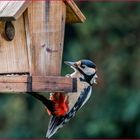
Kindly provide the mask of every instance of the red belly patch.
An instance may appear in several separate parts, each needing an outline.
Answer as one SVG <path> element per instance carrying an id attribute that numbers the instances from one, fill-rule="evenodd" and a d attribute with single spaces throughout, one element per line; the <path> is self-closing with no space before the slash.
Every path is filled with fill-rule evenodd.
<path id="1" fill-rule="evenodd" d="M 68 104 L 68 96 L 62 93 L 54 93 L 54 94 L 50 96 L 50 100 L 51 100 L 55 103 L 54 108 L 54 112 L 49 112 L 47 113 L 52 114 L 56 116 L 63 116 L 67 113 L 69 109 Z"/>

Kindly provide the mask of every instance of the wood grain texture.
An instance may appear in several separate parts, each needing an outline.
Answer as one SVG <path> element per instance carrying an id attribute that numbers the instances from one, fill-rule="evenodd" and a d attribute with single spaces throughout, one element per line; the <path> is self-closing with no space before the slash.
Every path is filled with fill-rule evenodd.
<path id="1" fill-rule="evenodd" d="M 27 52 L 28 57 L 29 71 L 30 75 L 32 75 L 32 72 L 34 67 L 32 63 L 33 63 L 32 60 L 32 56 L 34 52 L 32 52 L 31 48 L 34 48 L 30 45 L 32 45 L 32 41 L 30 40 L 32 40 L 31 36 L 31 32 L 29 26 L 29 25 L 28 10 L 28 8 L 24 13 L 23 15 L 24 19 L 25 28 L 26 38 Z"/>
<path id="2" fill-rule="evenodd" d="M 24 73 L 29 71 L 27 49 L 26 43 L 25 32 L 23 16 L 22 16 L 16 21 L 14 21 L 12 22 L 15 28 L 15 35 L 13 40 L 11 41 L 7 41 L 4 34 L 4 26 L 5 22 L 1 21 L 0 22 L 0 56 L 0 73 Z"/>
<path id="3" fill-rule="evenodd" d="M 30 5 L 31 1 L 32 0 L 24 0 L 20 1 L 0 1 L 0 20 L 15 20 L 19 18 L 23 13 L 28 6 Z M 64 0 L 64 1 L 66 4 L 66 22 L 69 23 L 75 23 L 79 22 L 77 23 L 83 22 L 85 21 L 85 17 L 78 7 L 77 6 L 73 0 Z M 40 0 L 39 2 L 41 2 Z"/>
<path id="4" fill-rule="evenodd" d="M 0 93 L 14 93 L 23 92 L 27 92 L 27 83 L 0 83 Z"/>
<path id="5" fill-rule="evenodd" d="M 22 76 L 18 75 L 13 75 L 9 76 L 11 75 L 7 76 L 3 75 L 4 76 L 0 76 L 0 83 L 27 83 L 28 81 L 28 75 L 20 75 Z"/>
<path id="6" fill-rule="evenodd" d="M 32 90 L 35 92 L 45 91 L 50 92 L 73 92 L 77 89 L 74 89 L 74 85 L 72 84 L 75 84 L 76 79 L 69 78 L 65 77 L 48 76 L 44 77 L 38 76 L 33 76 L 32 79 Z"/>
<path id="7" fill-rule="evenodd" d="M 33 75 L 39 76 L 56 75 L 60 75 L 61 71 L 61 65 L 63 48 L 64 32 L 65 27 L 66 9 L 65 5 L 63 1 L 59 0 L 60 1 L 35 1 L 29 6 L 28 11 L 29 26 L 30 34 L 31 41 L 29 46 L 31 47 L 31 54 L 32 74 Z"/>
<path id="8" fill-rule="evenodd" d="M 7 93 L 11 92 L 15 93 L 22 92 L 27 92 L 28 86 L 28 84 L 30 84 L 28 79 L 28 75 L 21 75 L 23 76 L 17 75 L 8 75 L 10 76 L 2 75 L 4 76 L 0 76 L 0 92 L 3 93 L 3 92 L 5 93 L 9 92 Z"/>
<path id="9" fill-rule="evenodd" d="M 87 19 L 85 17 L 78 7 L 73 0 L 64 0 L 64 1 L 66 5 L 66 23 L 82 23 Z"/>
<path id="10" fill-rule="evenodd" d="M 28 75 L 12 75 L 8 76 L 0 76 L 0 93 L 5 93 L 10 92 L 14 93 L 19 92 L 74 92 L 78 89 L 75 88 L 76 80 L 77 79 L 73 79 L 65 77 L 47 76 L 46 77 L 38 76 L 34 76 L 32 77 Z"/>
<path id="11" fill-rule="evenodd" d="M 0 20 L 14 20 L 18 19 L 29 5 L 31 2 L 30 0 L 24 0 L 20 1 L 0 1 Z"/>

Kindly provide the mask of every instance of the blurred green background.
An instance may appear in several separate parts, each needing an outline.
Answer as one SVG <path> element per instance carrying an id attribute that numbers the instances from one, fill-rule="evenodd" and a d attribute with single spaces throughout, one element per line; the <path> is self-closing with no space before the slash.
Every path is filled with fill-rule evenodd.
<path id="1" fill-rule="evenodd" d="M 140 3 L 134 3 L 130 2 L 126 3 L 112 2 L 99 3 L 91 2 L 79 2 L 78 5 L 85 15 L 87 19 L 85 23 L 81 24 L 74 24 L 66 26 L 63 61 L 68 60 L 74 61 L 82 59 L 89 59 L 95 62 L 98 68 L 98 84 L 94 86 L 94 91 L 88 103 L 79 111 L 74 119 L 70 121 L 70 123 L 63 127 L 53 138 L 140 138 Z M 17 95 L 0 94 L 0 138 L 43 138 L 46 132 L 49 118 L 42 104 L 34 98 L 23 94 Z M 62 71 L 62 75 L 72 72 L 67 66 L 63 65 Z"/>

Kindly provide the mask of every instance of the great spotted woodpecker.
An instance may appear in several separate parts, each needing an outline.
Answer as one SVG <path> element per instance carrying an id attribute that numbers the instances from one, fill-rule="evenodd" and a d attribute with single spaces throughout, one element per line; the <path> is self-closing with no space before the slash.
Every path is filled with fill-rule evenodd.
<path id="1" fill-rule="evenodd" d="M 49 115 L 51 115 L 50 121 L 48 126 L 48 130 L 46 136 L 48 138 L 49 138 L 56 133 L 59 128 L 63 127 L 70 119 L 74 117 L 76 112 L 85 104 L 90 97 L 92 92 L 92 85 L 97 82 L 96 81 L 97 77 L 96 72 L 96 64 L 89 60 L 79 60 L 81 61 L 74 62 L 70 62 L 66 61 L 65 64 L 69 65 L 74 71 L 72 74 L 66 75 L 69 77 L 73 78 L 77 78 L 77 92 L 71 93 L 50 93 L 50 99 L 48 99 L 42 95 L 35 93 L 29 93 L 33 96 L 41 101 L 45 106 L 47 110 Z"/>

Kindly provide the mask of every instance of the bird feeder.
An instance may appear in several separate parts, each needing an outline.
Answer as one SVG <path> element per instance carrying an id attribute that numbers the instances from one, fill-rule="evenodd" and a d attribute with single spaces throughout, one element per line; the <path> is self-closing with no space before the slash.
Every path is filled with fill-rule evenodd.
<path id="1" fill-rule="evenodd" d="M 48 1 L 29 1 L 24 0 L 20 1 L 1 1 L 0 4 L 0 92 L 44 92 L 51 91 L 58 92 L 56 91 L 67 92 L 72 92 L 76 90 L 75 79 L 60 76 L 62 59 L 63 49 L 63 45 L 65 26 L 66 23 L 71 23 L 84 22 L 85 18 L 75 3 L 71 0 L 62 0 L 56 1 L 52 0 Z"/>

